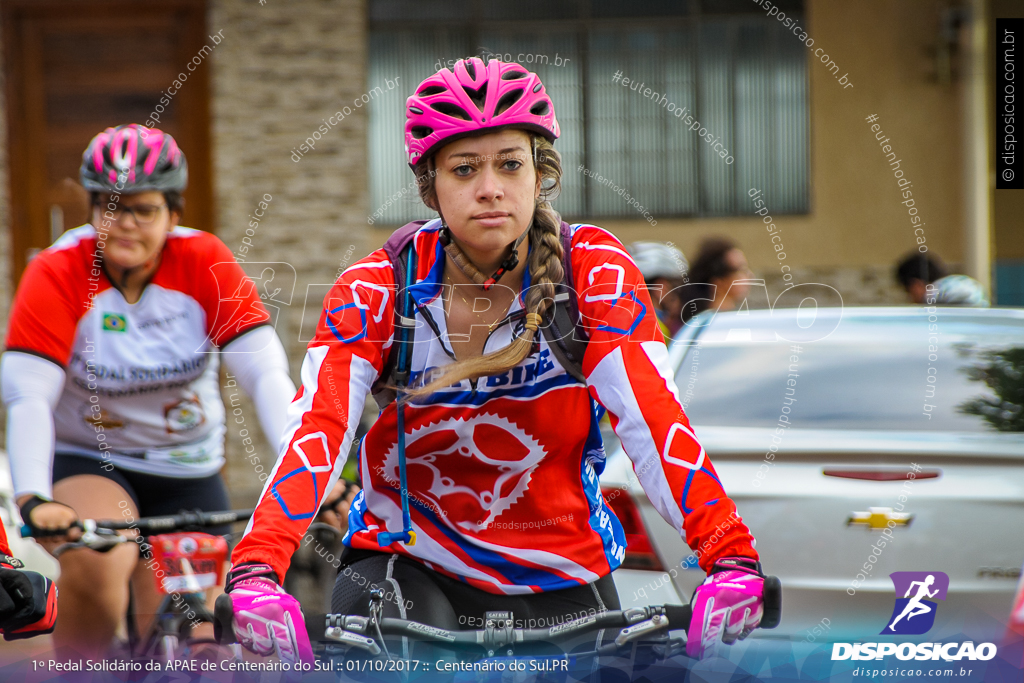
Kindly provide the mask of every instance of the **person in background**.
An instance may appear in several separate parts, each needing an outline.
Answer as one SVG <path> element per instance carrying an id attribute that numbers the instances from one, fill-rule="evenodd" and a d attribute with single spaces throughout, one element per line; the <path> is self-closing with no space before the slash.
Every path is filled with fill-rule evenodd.
<path id="1" fill-rule="evenodd" d="M 746 297 L 749 291 L 749 280 L 753 275 L 749 268 L 745 255 L 732 240 L 722 237 L 708 237 L 699 246 L 698 254 L 689 271 L 688 278 L 694 286 L 690 288 L 682 307 L 682 321 L 685 323 L 706 310 L 719 311 L 728 311 L 736 309 Z"/>
<path id="2" fill-rule="evenodd" d="M 910 301 L 916 304 L 926 304 L 926 287 L 946 276 L 946 268 L 938 258 L 914 251 L 907 255 L 897 264 L 895 276 L 907 294 Z"/>
<path id="3" fill-rule="evenodd" d="M 29 263 L 17 289 L 10 314 L 5 351 L 0 362 L 0 397 L 7 406 L 6 442 L 15 497 L 23 520 L 34 532 L 59 532 L 38 542 L 48 550 L 79 538 L 78 519 L 121 519 L 174 514 L 181 510 L 224 511 L 232 506 L 221 474 L 227 417 L 218 382 L 221 361 L 252 400 L 268 443 L 280 443 L 295 388 L 289 375 L 287 356 L 254 286 L 223 242 L 212 234 L 179 225 L 188 178 L 186 159 L 173 137 L 157 129 L 131 124 L 109 128 L 95 136 L 84 153 L 79 179 L 92 200 L 92 222 L 68 231 Z M 54 644 L 93 660 L 105 657 L 131 600 L 139 633 L 146 633 L 161 602 L 152 563 L 147 565 L 134 542 L 103 553 L 81 547 L 60 554 L 59 601 L 61 616 L 53 635 Z M 211 623 L 192 628 L 189 653 L 218 651 L 204 640 L 214 635 Z M 211 608 L 219 587 L 207 590 Z"/>
<path id="4" fill-rule="evenodd" d="M 982 286 L 979 282 L 968 276 L 960 274 L 952 274 L 937 280 L 926 288 L 925 304 L 934 305 L 980 307 L 989 307 L 990 303 Z"/>
<path id="5" fill-rule="evenodd" d="M 633 258 L 644 278 L 655 304 L 659 327 L 665 338 L 666 344 L 670 342 L 674 335 L 683 325 L 682 316 L 683 294 L 678 288 L 689 282 L 686 274 L 688 266 L 684 254 L 677 248 L 669 244 L 650 241 L 639 241 L 628 245 L 627 250 Z"/>

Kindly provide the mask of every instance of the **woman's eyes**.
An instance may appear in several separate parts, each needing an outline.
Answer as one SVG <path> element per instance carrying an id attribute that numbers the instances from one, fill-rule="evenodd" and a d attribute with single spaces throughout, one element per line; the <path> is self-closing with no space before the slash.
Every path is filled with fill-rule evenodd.
<path id="1" fill-rule="evenodd" d="M 453 174 L 457 176 L 464 177 L 470 175 L 475 170 L 470 164 L 462 164 L 452 169 Z M 502 168 L 509 171 L 517 171 L 523 166 L 523 162 L 515 159 L 510 159 L 503 164 Z"/>

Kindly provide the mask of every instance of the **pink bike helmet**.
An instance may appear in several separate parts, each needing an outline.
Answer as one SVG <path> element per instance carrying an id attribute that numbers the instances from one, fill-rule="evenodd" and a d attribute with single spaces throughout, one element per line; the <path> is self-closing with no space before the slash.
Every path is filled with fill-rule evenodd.
<path id="1" fill-rule="evenodd" d="M 152 190 L 164 192 L 185 190 L 188 177 L 187 164 L 184 156 L 171 136 L 157 129 L 152 129 L 136 124 L 130 124 L 108 128 L 94 137 L 84 153 L 80 174 L 81 183 L 86 190 L 97 192 L 111 192 L 128 193 Z M 118 177 L 126 171 L 128 176 L 124 182 L 119 182 Z"/>
<path id="2" fill-rule="evenodd" d="M 482 59 L 475 57 L 455 63 L 453 71 L 445 68 L 422 82 L 407 102 L 407 120 L 405 130 L 406 150 L 410 167 L 414 168 L 422 158 L 427 157 L 444 144 L 483 131 L 510 127 L 534 131 L 553 142 L 560 134 L 552 104 L 538 76 L 518 64 L 491 60 L 485 64 Z"/>

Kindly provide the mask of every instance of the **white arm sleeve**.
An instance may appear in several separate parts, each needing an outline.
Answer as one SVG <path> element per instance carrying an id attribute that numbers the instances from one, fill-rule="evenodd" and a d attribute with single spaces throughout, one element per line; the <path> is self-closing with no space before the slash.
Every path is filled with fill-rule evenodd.
<path id="1" fill-rule="evenodd" d="M 286 353 L 274 329 L 268 325 L 263 325 L 234 339 L 221 350 L 226 369 L 236 377 L 238 384 L 253 400 L 262 429 L 268 441 L 275 450 L 275 454 L 280 452 L 281 441 L 287 420 L 288 407 L 296 393 L 296 388 L 289 375 Z"/>
<path id="2" fill-rule="evenodd" d="M 55 438 L 53 411 L 63 391 L 65 376 L 64 370 L 52 362 L 30 354 L 8 350 L 0 360 L 0 396 L 7 407 L 6 443 L 11 470 L 15 497 L 32 492 L 46 498 L 52 498 L 52 460 Z"/>

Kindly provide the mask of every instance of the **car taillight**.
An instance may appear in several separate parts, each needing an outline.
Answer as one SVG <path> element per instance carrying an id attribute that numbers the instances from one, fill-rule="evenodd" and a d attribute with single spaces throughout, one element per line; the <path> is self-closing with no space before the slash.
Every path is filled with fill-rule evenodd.
<path id="1" fill-rule="evenodd" d="M 624 560 L 620 566 L 626 569 L 638 569 L 663 571 L 662 566 L 652 547 L 639 511 L 627 489 L 621 488 L 603 488 L 602 490 L 607 504 L 619 520 L 624 530 L 627 546 Z"/>

